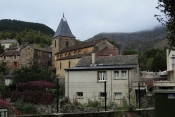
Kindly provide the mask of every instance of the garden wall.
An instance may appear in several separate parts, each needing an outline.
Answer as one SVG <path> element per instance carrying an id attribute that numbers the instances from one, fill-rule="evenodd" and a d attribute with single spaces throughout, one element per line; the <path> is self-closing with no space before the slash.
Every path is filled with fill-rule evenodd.
<path id="1" fill-rule="evenodd" d="M 70 113 L 62 113 L 61 115 L 61 113 L 57 115 L 58 114 L 54 114 L 42 115 L 43 114 L 37 115 L 15 115 L 17 116 L 13 115 L 13 116 L 11 115 L 10 117 L 155 117 L 155 110 L 153 109 L 148 109 L 144 110 L 138 110 L 129 112 L 127 111 L 110 111 L 110 112 L 108 111 L 104 112 L 88 113 L 74 113 L 76 114 Z"/>

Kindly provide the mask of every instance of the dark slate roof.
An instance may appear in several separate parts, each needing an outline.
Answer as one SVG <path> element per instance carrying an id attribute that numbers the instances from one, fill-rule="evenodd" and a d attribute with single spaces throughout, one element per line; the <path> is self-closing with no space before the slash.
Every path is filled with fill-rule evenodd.
<path id="1" fill-rule="evenodd" d="M 131 69 L 136 67 L 136 65 L 118 65 L 114 66 L 94 66 L 80 67 L 76 67 L 64 69 L 67 71 L 75 71 L 80 70 L 78 71 L 91 70 L 107 70 L 120 69 Z"/>
<path id="2" fill-rule="evenodd" d="M 138 63 L 138 55 L 119 55 L 117 56 L 96 56 L 95 64 L 98 66 L 98 65 L 102 65 L 106 66 L 109 65 L 107 66 L 114 65 L 137 65 Z M 92 63 L 92 57 L 90 56 L 84 56 L 86 57 L 82 57 L 79 62 L 78 62 L 76 66 L 90 66 Z"/>
<path id="3" fill-rule="evenodd" d="M 4 75 L 4 79 L 11 79 L 15 77 L 13 74 L 7 74 L 9 75 Z"/>
<path id="4" fill-rule="evenodd" d="M 71 51 L 78 50 L 84 48 L 86 48 L 94 46 L 102 40 L 98 40 L 96 41 L 88 42 L 84 42 L 81 44 L 73 46 L 67 47 L 61 50 L 57 53 L 55 54 L 58 54 Z"/>
<path id="5" fill-rule="evenodd" d="M 53 37 L 54 38 L 58 36 L 70 37 L 75 38 L 75 37 L 72 33 L 67 22 L 66 17 L 65 19 L 64 15 L 60 22 L 58 27 Z"/>
<path id="6" fill-rule="evenodd" d="M 110 48 L 106 47 L 100 51 L 95 55 L 98 56 L 109 56 L 111 53 L 114 57 L 115 56 L 119 54 L 114 50 Z"/>
<path id="7" fill-rule="evenodd" d="M 20 52 L 18 51 L 8 51 L 4 52 L 4 53 L 0 55 L 0 57 L 5 56 L 11 56 L 15 55 L 19 56 L 20 54 Z"/>

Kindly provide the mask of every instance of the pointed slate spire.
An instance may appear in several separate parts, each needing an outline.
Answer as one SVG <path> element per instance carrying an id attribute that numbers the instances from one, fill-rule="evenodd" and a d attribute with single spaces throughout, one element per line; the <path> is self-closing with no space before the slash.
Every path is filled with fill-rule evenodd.
<path id="1" fill-rule="evenodd" d="M 66 17 L 65 19 L 64 14 L 63 12 L 63 17 L 60 22 L 56 31 L 53 37 L 54 38 L 58 36 L 70 37 L 75 38 L 75 37 L 72 33 L 67 22 Z"/>

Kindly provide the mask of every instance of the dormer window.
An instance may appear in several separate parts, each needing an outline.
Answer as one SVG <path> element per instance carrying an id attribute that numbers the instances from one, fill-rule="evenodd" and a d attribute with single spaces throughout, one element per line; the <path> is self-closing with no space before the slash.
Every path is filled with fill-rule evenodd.
<path id="1" fill-rule="evenodd" d="M 81 54 L 81 51 L 79 49 L 78 54 Z"/>
<path id="2" fill-rule="evenodd" d="M 68 41 L 66 41 L 66 47 L 70 46 L 69 45 Z"/>
<path id="3" fill-rule="evenodd" d="M 16 59 L 16 55 L 14 55 L 14 59 Z"/>

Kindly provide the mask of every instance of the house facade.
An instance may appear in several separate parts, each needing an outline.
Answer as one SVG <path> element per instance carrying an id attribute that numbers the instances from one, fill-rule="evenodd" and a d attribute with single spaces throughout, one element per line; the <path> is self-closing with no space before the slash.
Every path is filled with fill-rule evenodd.
<path id="1" fill-rule="evenodd" d="M 63 16 L 57 29 L 52 41 L 52 65 L 56 70 L 56 74 L 60 76 L 61 78 L 65 78 L 65 71 L 64 69 L 72 67 L 74 67 L 83 56 L 90 55 L 92 51 L 95 51 L 96 53 L 105 49 L 110 49 L 111 53 L 110 52 L 107 54 L 112 54 L 113 56 L 118 55 L 118 48 L 106 39 L 102 39 L 97 41 L 88 42 L 84 42 L 81 44 L 76 45 L 75 42 L 75 37 L 72 33 L 67 22 L 66 18 Z M 101 54 L 102 56 L 102 53 Z"/>
<path id="2" fill-rule="evenodd" d="M 12 51 L 6 51 L 0 55 L 0 61 L 2 61 L 6 62 L 8 67 L 10 71 L 15 68 L 18 68 L 20 64 L 20 52 L 19 51 L 15 51 L 11 50 Z"/>
<path id="3" fill-rule="evenodd" d="M 19 44 L 17 40 L 15 39 L 7 39 L 5 40 L 0 40 L 1 45 L 5 46 L 4 47 L 4 49 L 10 48 L 10 46 L 16 45 L 14 46 L 19 46 Z"/>
<path id="4" fill-rule="evenodd" d="M 66 70 L 65 85 L 65 96 L 69 97 L 70 101 L 72 102 L 76 100 L 81 103 L 87 103 L 88 99 L 92 100 L 96 100 L 102 103 L 103 103 L 105 94 L 104 91 L 104 81 L 106 81 L 107 102 L 115 102 L 122 107 L 122 103 L 124 98 L 131 103 L 135 103 L 136 99 L 135 90 L 132 90 L 131 83 L 134 80 L 138 80 L 139 76 L 139 74 L 138 55 L 129 55 L 107 56 L 97 56 L 95 59 L 93 54 L 92 52 L 92 58 L 91 56 L 87 56 L 80 59 L 80 60 L 75 67 L 64 69 Z"/>
<path id="5" fill-rule="evenodd" d="M 20 51 L 20 58 L 21 66 L 29 65 L 30 62 L 34 60 L 36 60 L 40 63 L 41 63 L 42 66 L 51 66 L 52 55 L 51 48 L 47 46 L 48 47 L 39 47 L 39 45 L 37 44 L 31 44 L 24 46 Z"/>

